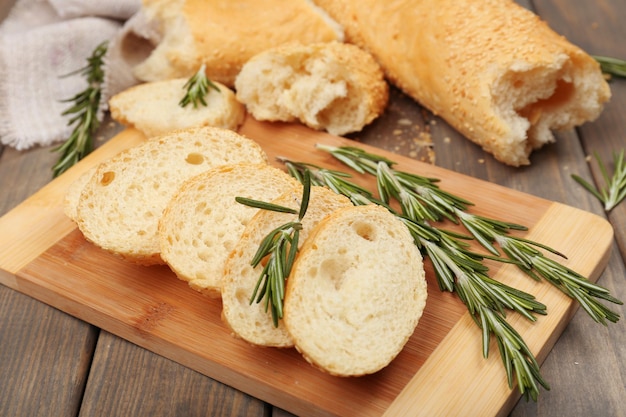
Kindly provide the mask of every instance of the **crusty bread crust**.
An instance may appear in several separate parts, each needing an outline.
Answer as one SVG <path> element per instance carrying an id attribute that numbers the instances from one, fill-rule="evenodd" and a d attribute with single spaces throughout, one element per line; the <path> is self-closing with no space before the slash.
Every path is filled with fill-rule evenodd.
<path id="1" fill-rule="evenodd" d="M 180 279 L 188 282 L 190 287 L 209 296 L 217 297 L 221 296 L 222 279 L 226 260 L 250 220 L 258 210 L 235 201 L 236 196 L 265 201 L 270 201 L 297 185 L 297 181 L 285 172 L 266 164 L 241 163 L 226 165 L 212 169 L 189 179 L 181 186 L 166 207 L 159 222 L 159 236 L 161 256 Z"/>
<path id="2" fill-rule="evenodd" d="M 254 345 L 280 347 L 291 347 L 293 343 L 281 320 L 278 327 L 274 327 L 270 312 L 265 310 L 264 302 L 250 304 L 250 298 L 263 268 L 262 264 L 253 269 L 250 264 L 261 242 L 271 230 L 288 222 L 297 220 L 297 215 L 261 210 L 248 223 L 240 240 L 235 246 L 226 263 L 222 292 L 222 320 L 232 331 L 233 335 Z M 347 197 L 337 194 L 324 187 L 313 186 L 311 190 L 311 195 L 308 210 L 302 222 L 303 228 L 300 232 L 299 247 L 305 241 L 309 233 L 319 221 L 339 208 L 353 206 Z M 299 185 L 286 192 L 272 202 L 298 210 L 303 188 Z"/>
<path id="3" fill-rule="evenodd" d="M 334 376 L 359 376 L 376 372 L 386 366 L 397 356 L 413 333 L 423 312 L 427 297 L 427 288 L 421 255 L 405 225 L 387 210 L 379 206 L 369 205 L 344 208 L 336 211 L 319 223 L 306 240 L 296 261 L 287 284 L 284 323 L 296 347 L 310 363 Z"/>
<path id="4" fill-rule="evenodd" d="M 247 60 L 261 51 L 287 42 L 298 41 L 303 43 L 322 42 L 344 39 L 340 27 L 308 0 L 291 0 L 287 2 L 280 0 L 178 0 L 169 5 L 156 1 L 144 0 L 144 8 L 147 14 L 161 22 L 163 38 L 149 57 L 134 69 L 135 76 L 144 81 L 151 81 L 168 78 L 188 77 L 200 67 L 202 63 L 206 64 L 208 77 L 232 88 L 237 73 Z"/>
<path id="5" fill-rule="evenodd" d="M 388 100 L 388 86 L 380 67 L 371 55 L 356 46 L 339 42 L 325 42 L 309 44 L 288 44 L 269 49 L 256 55 L 245 63 L 235 82 L 238 100 L 245 104 L 248 111 L 258 120 L 281 121 L 291 122 L 297 120 L 314 129 L 327 131 L 332 134 L 341 135 L 359 131 L 383 112 Z"/>
<path id="6" fill-rule="evenodd" d="M 206 106 L 202 105 L 195 107 L 191 104 L 185 107 L 178 105 L 185 94 L 184 86 L 188 79 L 180 78 L 140 84 L 123 91 L 110 98 L 109 107 L 113 119 L 126 126 L 138 129 L 147 137 L 159 136 L 175 130 L 194 127 L 213 126 L 227 129 L 236 130 L 245 119 L 245 108 L 236 98 L 234 92 L 222 84 L 215 82 L 220 91 L 210 88 L 205 98 Z"/>
<path id="7" fill-rule="evenodd" d="M 85 185 L 79 199 L 76 212 L 77 224 L 85 238 L 103 249 L 134 262 L 147 265 L 162 264 L 157 229 L 159 220 L 165 207 L 181 184 L 186 180 L 205 171 L 221 165 L 243 162 L 267 163 L 267 156 L 257 143 L 230 130 L 211 127 L 203 127 L 176 131 L 149 140 L 140 145 L 126 150 L 100 164 L 94 174 Z"/>
<path id="8" fill-rule="evenodd" d="M 347 40 L 371 52 L 383 68 L 389 80 L 423 105 L 442 117 L 461 133 L 490 152 L 500 161 L 515 166 L 528 164 L 531 151 L 553 141 L 552 129 L 568 129 L 596 118 L 610 96 L 610 91 L 595 60 L 552 30 L 537 16 L 510 0 L 441 0 L 435 5 L 427 0 L 315 0 L 345 28 Z"/>

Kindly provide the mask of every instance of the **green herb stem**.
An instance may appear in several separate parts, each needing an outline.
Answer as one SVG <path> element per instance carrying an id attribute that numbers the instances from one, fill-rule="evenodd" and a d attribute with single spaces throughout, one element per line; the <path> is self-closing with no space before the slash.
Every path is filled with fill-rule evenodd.
<path id="1" fill-rule="evenodd" d="M 70 98 L 62 101 L 74 104 L 63 112 L 61 116 L 71 116 L 67 125 L 75 125 L 70 137 L 52 151 L 62 154 L 52 169 L 54 178 L 66 171 L 91 152 L 94 147 L 93 136 L 100 125 L 98 115 L 104 78 L 103 60 L 109 43 L 104 42 L 95 48 L 92 54 L 87 60 L 86 66 L 67 75 L 81 74 L 86 78 L 87 88 L 83 91 Z"/>

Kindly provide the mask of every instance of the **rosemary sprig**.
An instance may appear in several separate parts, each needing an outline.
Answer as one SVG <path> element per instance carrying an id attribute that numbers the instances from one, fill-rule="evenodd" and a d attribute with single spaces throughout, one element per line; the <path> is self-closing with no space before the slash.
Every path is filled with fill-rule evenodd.
<path id="1" fill-rule="evenodd" d="M 53 149 L 53 152 L 60 152 L 61 156 L 52 169 L 53 177 L 57 177 L 74 165 L 93 150 L 93 135 L 100 125 L 98 118 L 98 111 L 101 98 L 102 85 L 104 78 L 103 59 L 108 47 L 108 42 L 105 41 L 96 47 L 88 59 L 85 67 L 66 75 L 82 74 L 87 80 L 87 88 L 83 91 L 68 99 L 63 100 L 63 102 L 73 102 L 72 106 L 62 112 L 62 116 L 72 115 L 67 125 L 76 125 L 70 136 L 59 146 Z"/>
<path id="2" fill-rule="evenodd" d="M 185 107 L 191 103 L 195 109 L 201 104 L 207 107 L 206 97 L 209 92 L 209 88 L 210 88 L 220 93 L 219 87 L 208 79 L 206 75 L 206 64 L 202 64 L 199 70 L 187 81 L 183 87 L 185 90 L 185 94 L 178 104 L 182 107 Z"/>
<path id="3" fill-rule="evenodd" d="M 512 230 L 525 230 L 524 226 L 486 218 L 468 213 L 464 211 L 469 203 L 462 199 L 457 200 L 450 194 L 439 189 L 432 180 L 412 174 L 403 173 L 392 168 L 393 161 L 361 151 L 354 151 L 353 147 L 318 146 L 318 148 L 328 152 L 342 162 L 349 160 L 349 166 L 359 166 L 362 172 L 372 173 L 373 163 L 377 166 L 376 176 L 379 190 L 383 189 L 383 202 L 388 195 L 396 198 L 400 196 L 399 200 L 403 213 L 411 215 L 427 209 L 429 213 L 440 212 L 448 212 L 456 217 L 479 243 L 495 255 L 500 254 L 492 242 L 498 243 L 509 258 L 525 273 L 535 279 L 541 277 L 569 296 L 577 300 L 594 321 L 605 324 L 607 319 L 612 322 L 619 320 L 619 315 L 601 304 L 595 299 L 600 299 L 617 304 L 624 304 L 610 295 L 608 290 L 591 282 L 574 271 L 551 260 L 535 248 L 541 248 L 561 256 L 557 251 L 535 242 L 515 238 L 507 234 Z M 621 174 L 614 176 L 616 185 L 623 188 L 625 180 L 621 177 L 626 171 L 622 153 L 621 158 L 616 157 L 616 171 Z M 419 194 L 425 189 L 430 194 L 430 198 L 408 200 L 401 197 L 402 192 Z M 404 207 L 423 203 L 425 207 Z M 533 256 L 523 256 L 519 253 L 533 253 Z M 605 168 L 602 174 L 608 179 Z M 428 207 L 422 202 L 427 201 Z"/>
<path id="4" fill-rule="evenodd" d="M 514 372 L 517 377 L 519 389 L 527 397 L 536 400 L 538 393 L 538 384 L 549 390 L 549 386 L 541 376 L 538 363 L 521 337 L 506 321 L 506 308 L 515 311 L 532 321 L 536 320 L 533 313 L 546 314 L 546 306 L 539 302 L 530 294 L 523 292 L 494 280 L 487 275 L 488 269 L 482 262 L 484 256 L 468 250 L 469 244 L 462 242 L 467 236 L 431 227 L 425 222 L 407 218 L 395 212 L 384 202 L 374 198 L 370 192 L 348 180 L 349 174 L 323 168 L 310 164 L 290 161 L 282 158 L 288 170 L 295 178 L 300 179 L 307 175 L 314 180 L 317 185 L 326 185 L 334 191 L 349 197 L 354 204 L 382 204 L 395 214 L 405 223 L 413 237 L 416 244 L 432 261 L 439 286 L 442 291 L 456 292 L 461 300 L 466 305 L 471 316 L 482 330 L 483 354 L 486 358 L 489 353 L 489 335 L 493 334 L 497 341 L 501 357 L 506 369 L 508 384 L 512 388 Z"/>
<path id="5" fill-rule="evenodd" d="M 596 160 L 601 171 L 603 179 L 605 184 L 603 188 L 598 188 L 586 181 L 578 175 L 573 174 L 572 178 L 590 192 L 604 204 L 604 210 L 608 212 L 626 198 L 626 160 L 624 150 L 622 150 L 618 153 L 614 152 L 613 156 L 614 172 L 612 176 L 609 176 L 607 168 L 596 152 L 594 155 Z"/>
<path id="6" fill-rule="evenodd" d="M 593 57 L 600 65 L 601 69 L 603 73 L 615 76 L 622 77 L 626 77 L 626 60 L 623 60 L 611 57 L 595 55 Z"/>
<path id="7" fill-rule="evenodd" d="M 303 193 L 299 212 L 290 208 L 261 201 L 236 196 L 236 201 L 242 204 L 261 209 L 293 214 L 298 214 L 297 221 L 288 222 L 275 228 L 262 240 L 256 253 L 251 261 L 251 266 L 256 267 L 265 260 L 264 266 L 251 296 L 250 303 L 259 303 L 265 298 L 265 311 L 270 310 L 274 326 L 278 326 L 279 321 L 283 316 L 283 304 L 285 293 L 285 284 L 290 273 L 298 251 L 299 234 L 302 229 L 302 221 L 307 211 L 310 195 L 311 182 L 307 174 L 303 179 Z"/>

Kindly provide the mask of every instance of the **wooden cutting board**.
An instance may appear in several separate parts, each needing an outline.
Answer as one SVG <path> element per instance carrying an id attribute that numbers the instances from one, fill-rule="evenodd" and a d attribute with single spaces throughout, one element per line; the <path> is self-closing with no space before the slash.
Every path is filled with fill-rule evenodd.
<path id="1" fill-rule="evenodd" d="M 206 298 L 190 289 L 165 266 L 143 267 L 130 264 L 106 253 L 86 242 L 73 223 L 62 212 L 62 202 L 67 188 L 81 173 L 108 157 L 145 140 L 139 132 L 128 129 L 112 139 L 85 159 L 0 219 L 0 282 L 92 324 L 231 386 L 299 415 L 375 416 L 386 415 L 434 416 L 439 415 L 507 415 L 519 397 L 516 389 L 509 389 L 501 360 L 494 341 L 488 359 L 483 359 L 480 332 L 456 296 L 439 291 L 431 265 L 426 261 L 429 296 L 425 312 L 416 331 L 400 355 L 385 369 L 373 375 L 359 378 L 339 378 L 326 375 L 311 366 L 293 349 L 256 348 L 232 337 L 220 320 L 221 304 L 219 300 Z M 357 144 L 366 150 L 383 155 L 397 162 L 397 168 L 440 179 L 442 188 L 475 202 L 475 213 L 529 226 L 526 238 L 549 245 L 567 255 L 566 265 L 595 281 L 607 264 L 613 235 L 611 225 L 599 216 L 574 208 L 532 196 L 363 145 Z M 490 264 L 492 276 L 515 287 L 532 293 L 547 306 L 549 314 L 532 323 L 511 313 L 510 322 L 522 335 L 541 363 L 575 312 L 577 305 L 548 284 L 535 282 L 510 265 Z M 258 141 L 272 159 L 281 156 L 347 171 L 327 154 L 314 150 L 315 143 L 356 145 L 351 141 L 312 131 L 300 125 L 261 123 L 248 118 L 240 132 Z M 374 188 L 371 178 L 355 176 L 355 180 Z"/>

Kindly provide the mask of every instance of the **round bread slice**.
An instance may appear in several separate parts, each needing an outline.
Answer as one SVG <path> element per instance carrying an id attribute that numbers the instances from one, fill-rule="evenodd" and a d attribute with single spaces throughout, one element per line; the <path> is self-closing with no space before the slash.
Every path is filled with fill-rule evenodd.
<path id="1" fill-rule="evenodd" d="M 165 134 L 174 130 L 196 127 L 211 126 L 234 130 L 242 123 L 245 117 L 245 108 L 236 98 L 234 92 L 222 84 L 214 82 L 219 91 L 210 88 L 205 98 L 206 106 L 202 105 L 195 107 L 190 104 L 183 108 L 178 104 L 185 94 L 184 84 L 188 81 L 184 78 L 180 78 L 140 84 L 114 95 L 109 101 L 109 106 L 112 118 L 125 126 L 138 129 L 147 137 L 153 137 Z"/>
<path id="2" fill-rule="evenodd" d="M 276 328 L 273 323 L 270 312 L 265 310 L 264 299 L 259 303 L 250 303 L 253 292 L 262 271 L 262 264 L 253 269 L 250 264 L 262 240 L 274 229 L 288 222 L 297 220 L 297 215 L 260 210 L 248 224 L 226 263 L 222 292 L 222 302 L 223 306 L 222 319 L 230 328 L 235 336 L 255 345 L 279 347 L 292 347 L 293 343 L 281 320 Z M 312 186 L 308 210 L 302 222 L 303 228 L 300 232 L 299 247 L 305 240 L 309 233 L 319 221 L 339 208 L 351 206 L 351 202 L 345 197 L 337 194 L 324 187 Z M 273 203 L 299 210 L 303 187 L 299 186 L 277 198 Z"/>
<path id="3" fill-rule="evenodd" d="M 389 90 L 381 68 L 370 54 L 353 45 L 337 42 L 328 42 L 305 45 L 294 44 L 279 46 L 256 55 L 244 65 L 235 82 L 238 100 L 245 104 L 252 116 L 258 120 L 283 121 L 289 122 L 297 120 L 314 129 L 325 130 L 334 135 L 341 135 L 358 131 L 371 122 L 383 112 L 388 101 Z"/>
<path id="4" fill-rule="evenodd" d="M 194 177 L 184 183 L 165 209 L 159 223 L 159 235 L 161 256 L 181 280 L 188 281 L 191 288 L 210 296 L 220 296 L 225 263 L 228 256 L 243 232 L 246 225 L 258 210 L 234 201 L 239 196 L 264 201 L 270 201 L 297 185 L 297 181 L 285 172 L 266 164 L 242 163 L 218 167 Z"/>
<path id="5" fill-rule="evenodd" d="M 87 239 L 102 248 L 132 261 L 146 265 L 162 264 L 157 229 L 163 210 L 184 181 L 205 171 L 221 165 L 244 162 L 267 163 L 267 156 L 257 143 L 230 130 L 212 127 L 203 127 L 176 131 L 147 141 L 140 145 L 126 150 L 99 165 L 97 170 L 85 186 L 78 202 L 76 214 L 78 227 Z"/>
<path id="6" fill-rule="evenodd" d="M 339 376 L 358 376 L 373 373 L 388 365 L 400 352 L 414 331 L 425 307 L 427 288 L 421 255 L 405 225 L 386 209 L 372 204 L 338 210 L 319 224 L 306 241 L 295 263 L 287 285 L 284 309 L 284 323 L 294 341 L 295 346 L 310 363 L 331 374 Z"/>

